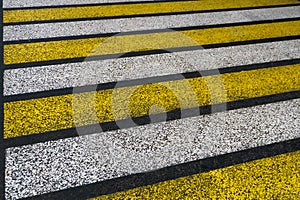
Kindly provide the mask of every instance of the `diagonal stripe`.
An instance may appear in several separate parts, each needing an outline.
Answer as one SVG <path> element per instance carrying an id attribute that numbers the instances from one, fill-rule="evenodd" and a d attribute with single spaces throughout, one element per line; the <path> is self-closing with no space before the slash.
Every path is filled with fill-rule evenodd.
<path id="1" fill-rule="evenodd" d="M 162 182 L 157 184 L 133 189 L 126 191 L 91 199 L 91 200 L 118 199 L 129 199 L 133 198 L 144 199 L 208 199 L 212 198 L 237 199 L 298 199 L 300 192 L 300 151 L 290 153 L 276 156 L 219 169 L 209 172 Z"/>
<path id="2" fill-rule="evenodd" d="M 283 7 L 277 8 L 259 9 L 236 11 L 203 13 L 179 15 L 161 16 L 143 17 L 120 19 L 93 20 L 87 21 L 57 23 L 37 24 L 18 25 L 4 26 L 4 41 L 15 40 L 26 40 L 31 39 L 60 37 L 84 35 L 104 33 L 110 33 L 134 31 L 156 29 L 205 25 L 242 22 L 262 20 L 268 20 L 284 18 L 294 18 L 300 16 L 300 6 L 293 6 L 291 7 Z"/>
<path id="3" fill-rule="evenodd" d="M 102 90 L 95 92 L 88 92 L 70 95 L 55 96 L 44 98 L 5 103 L 4 108 L 5 117 L 4 122 L 5 129 L 4 138 L 10 138 L 34 134 L 63 129 L 72 128 L 75 126 L 82 126 L 92 124 L 124 119 L 131 117 L 137 117 L 147 115 L 150 109 L 153 105 L 160 104 L 166 112 L 178 109 L 186 109 L 195 107 L 234 101 L 293 91 L 300 90 L 300 75 L 299 64 L 292 65 L 238 72 L 216 75 L 164 82 L 113 89 Z M 221 79 L 222 87 L 216 87 L 213 83 L 218 83 Z M 162 110 L 157 110 L 153 113 L 160 113 Z M 129 104 L 128 108 L 123 106 Z"/>
<path id="4" fill-rule="evenodd" d="M 13 7 L 11 2 L 7 3 L 12 5 L 4 6 L 5 11 L 6 10 L 23 10 L 53 8 L 59 8 L 78 7 L 99 6 L 114 5 L 134 4 L 149 3 L 173 2 L 177 2 L 186 1 L 188 0 L 154 0 L 156 1 L 150 0 L 102 0 L 98 1 L 92 0 L 83 1 L 79 0 L 72 1 L 72 3 L 67 2 L 63 2 L 63 3 L 56 0 L 51 2 L 50 4 L 46 2 L 47 0 L 43 2 L 45 4 L 39 4 L 42 2 L 37 1 L 33 2 L 29 2 L 25 3 L 27 1 L 23 1 L 21 4 L 23 3 L 23 5 L 14 6 Z"/>
<path id="5" fill-rule="evenodd" d="M 78 7 L 62 8 L 29 9 L 31 10 L 4 10 L 4 20 L 3 18 L 4 23 L 24 22 L 57 20 L 68 19 L 81 19 L 105 17 L 121 16 L 144 15 L 148 14 L 167 13 L 173 13 L 193 11 L 199 11 L 223 9 L 227 9 L 249 7 L 269 6 L 278 5 L 294 4 L 296 5 L 300 3 L 296 0 L 262 0 L 258 1 L 248 0 L 240 0 L 232 2 L 224 0 L 210 1 L 206 0 L 204 1 L 197 1 L 175 2 L 166 2 L 153 4 L 141 3 L 143 4 L 121 5 L 97 6 Z"/>
<path id="6" fill-rule="evenodd" d="M 173 48 L 204 45 L 254 40 L 299 35 L 300 31 L 300 21 L 295 21 L 281 22 L 242 26 L 238 26 L 219 28 L 214 28 L 190 30 L 173 32 L 162 32 L 158 33 L 142 34 L 119 36 L 82 39 L 42 42 L 4 45 L 4 60 L 5 64 L 11 64 L 46 61 L 53 60 L 79 58 L 90 56 L 97 56 L 111 54 L 118 54 L 123 53 L 149 50 Z"/>
<path id="7" fill-rule="evenodd" d="M 20 9 L 31 7 L 50 7 L 55 6 L 53 7 L 72 6 L 76 6 L 74 5 L 80 6 L 85 5 L 106 4 L 118 4 L 140 2 L 153 2 L 153 0 L 71 0 L 73 1 L 67 0 L 25 0 L 19 1 L 11 0 L 7 0 L 3 2 L 3 8 L 8 9 L 13 9 L 22 8 Z M 173 1 L 171 0 L 158 0 L 161 1 Z"/>

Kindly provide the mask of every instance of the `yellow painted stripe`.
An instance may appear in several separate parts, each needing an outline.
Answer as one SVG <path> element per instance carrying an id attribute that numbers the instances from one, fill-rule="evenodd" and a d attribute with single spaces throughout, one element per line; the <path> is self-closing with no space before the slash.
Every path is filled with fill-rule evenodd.
<path id="1" fill-rule="evenodd" d="M 92 56 L 130 52 L 144 50 L 163 49 L 181 47 L 223 43 L 261 39 L 279 37 L 298 35 L 300 34 L 300 21 L 292 21 L 288 22 L 283 22 L 240 26 L 204 29 L 183 31 L 146 34 L 142 34 L 122 36 L 96 38 L 56 41 L 16 44 L 4 45 L 4 58 L 5 64 L 15 64 L 22 63 L 74 58 Z"/>
<path id="2" fill-rule="evenodd" d="M 142 116 L 148 113 L 150 108 L 158 104 L 162 106 L 164 111 L 169 111 L 180 108 L 182 109 L 240 100 L 293 91 L 300 90 L 300 64 L 292 65 L 239 72 L 188 79 L 134 86 L 90 92 L 57 96 L 13 102 L 8 102 L 4 104 L 4 138 L 10 138 L 70 128 L 75 126 L 79 126 L 124 119 L 130 117 L 135 117 Z M 150 113 L 160 113 L 163 109 L 154 109 Z M 221 83 L 222 88 L 216 83 Z"/>
<path id="3" fill-rule="evenodd" d="M 203 173 L 162 182 L 152 185 L 137 188 L 91 199 L 92 200 L 119 199 L 281 199 L 298 200 L 300 196 L 300 150 L 292 153 L 284 154 L 272 157 L 236 165 Z"/>
<path id="4" fill-rule="evenodd" d="M 132 15 L 143 14 L 168 13 L 174 12 L 197 11 L 206 10 L 225 9 L 249 7 L 270 6 L 277 5 L 296 4 L 300 3 L 296 0 L 237 0 L 233 1 L 223 0 L 216 0 L 212 1 L 206 0 L 202 0 L 200 1 L 172 2 L 152 3 L 131 4 L 119 5 L 93 6 L 80 7 L 56 8 L 35 9 L 23 10 L 4 10 L 4 23 L 36 21 L 55 20 L 68 19 L 89 18 Z"/>

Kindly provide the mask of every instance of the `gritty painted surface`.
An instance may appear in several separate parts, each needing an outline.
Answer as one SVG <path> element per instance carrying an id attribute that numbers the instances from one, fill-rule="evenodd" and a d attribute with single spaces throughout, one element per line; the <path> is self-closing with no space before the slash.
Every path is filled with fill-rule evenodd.
<path id="1" fill-rule="evenodd" d="M 206 10 L 225 9 L 235 8 L 252 7 L 265 6 L 278 5 L 295 4 L 299 4 L 299 1 L 295 0 L 255 0 L 257 1 L 249 0 L 240 0 L 232 2 L 225 0 L 217 0 L 213 1 L 194 1 L 172 2 L 150 3 L 117 5 L 97 6 L 78 7 L 62 8 L 28 9 L 30 10 L 4 10 L 3 15 L 3 23 L 21 22 L 42 21 L 52 20 L 71 19 L 89 18 L 132 15 L 143 14 L 168 13 L 175 12 L 198 11 Z"/>
<path id="2" fill-rule="evenodd" d="M 15 44 L 4 45 L 4 64 L 12 64 L 32 62 L 55 60 L 59 59 L 76 58 L 91 56 L 96 56 L 110 54 L 115 54 L 148 50 L 164 49 L 191 46 L 223 43 L 253 40 L 298 35 L 300 31 L 300 20 L 295 21 L 283 22 L 260 24 L 256 25 L 238 26 L 219 28 L 214 28 L 191 30 L 186 31 L 168 32 L 119 36 L 83 39 L 56 41 Z"/>
<path id="3" fill-rule="evenodd" d="M 156 17 L 148 17 L 130 18 L 120 19 L 98 20 L 58 23 L 36 24 L 8 26 L 4 26 L 4 41 L 13 40 L 18 40 L 40 38 L 48 38 L 55 37 L 81 35 L 105 33 L 135 31 L 142 30 L 161 29 L 179 27 L 198 26 L 205 25 L 252 21 L 300 17 L 300 6 L 292 6 L 294 7 L 261 9 L 255 10 L 233 11 L 214 13 L 187 14 L 183 15 L 160 16 Z"/>
<path id="4" fill-rule="evenodd" d="M 293 40 L 289 41 L 285 41 L 262 44 L 257 44 L 240 46 L 226 47 L 215 49 L 204 49 L 195 51 L 177 52 L 164 54 L 112 59 L 97 61 L 56 65 L 37 67 L 6 70 L 4 74 L 4 95 L 11 95 L 71 87 L 118 81 L 151 77 L 159 75 L 165 75 L 188 72 L 189 71 L 199 71 L 211 69 L 221 68 L 258 63 L 300 58 L 300 40 Z"/>
<path id="5" fill-rule="evenodd" d="M 4 103 L 4 138 L 9 138 L 40 133 L 57 130 L 92 124 L 99 122 L 106 122 L 147 115 L 150 108 L 154 105 L 158 104 L 162 106 L 165 112 L 171 111 L 177 109 L 185 109 L 208 105 L 234 101 L 300 90 L 300 73 L 299 64 L 279 67 L 261 69 L 209 76 L 174 81 L 149 84 L 113 89 L 77 94 L 72 94 L 20 101 Z M 156 111 L 153 113 L 159 113 L 163 111 Z M 220 85 L 216 84 L 220 81 Z"/>
<path id="6" fill-rule="evenodd" d="M 6 166 L 7 171 L 6 178 L 7 198 L 24 197 L 91 183 L 135 173 L 143 172 L 181 163 L 264 145 L 300 137 L 300 99 L 282 102 L 212 114 L 148 125 L 91 135 L 11 148 L 7 149 Z"/>
<path id="7" fill-rule="evenodd" d="M 116 199 L 220 199 L 284 199 L 297 200 L 300 195 L 300 151 L 290 153 L 241 164 L 220 169 L 209 172 L 159 183 L 154 185 L 134 189 L 127 191 L 114 194 L 93 199 L 93 200 Z"/>
<path id="8" fill-rule="evenodd" d="M 64 189 L 137 173 L 163 168 L 172 165 L 283 141 L 300 137 L 300 99 L 281 102 L 213 114 L 100 133 L 100 126 L 96 134 L 22 146 L 6 149 L 5 191 L 7 199 L 15 199 Z M 216 79 L 210 77 L 205 80 L 214 83 L 222 78 L 224 90 L 217 88 L 213 99 L 209 94 L 209 88 L 204 83 L 204 78 L 176 81 L 163 84 L 152 84 L 114 90 L 100 91 L 96 93 L 72 94 L 5 104 L 6 137 L 36 134 L 52 130 L 57 130 L 110 120 L 161 112 L 168 110 L 255 97 L 296 90 L 300 90 L 299 65 L 294 65 L 236 73 L 225 74 Z M 44 61 L 120 52 L 167 48 L 187 45 L 197 45 L 277 37 L 299 35 L 300 28 L 299 21 L 179 32 L 184 36 L 184 40 L 173 32 L 156 34 L 152 39 L 149 35 L 123 36 L 124 40 L 101 38 L 26 44 L 5 46 L 5 63 L 10 64 Z M 267 191 L 276 196 L 262 196 L 266 199 L 278 198 L 293 199 L 294 193 L 300 193 L 294 188 L 299 188 L 299 153 L 289 154 L 288 158 L 268 158 L 263 161 L 255 161 L 253 165 L 248 163 L 190 177 L 132 190 L 127 193 L 117 193 L 116 198 L 137 196 L 147 198 L 149 193 L 155 191 L 159 200 L 169 195 L 181 195 L 183 190 L 185 199 L 191 196 L 202 186 L 207 193 L 197 193 L 198 197 L 202 194 L 214 196 L 235 194 L 239 198 L 237 191 L 253 191 L 253 198 L 258 198 Z M 103 32 L 139 30 L 192 25 L 199 20 L 189 18 L 197 16 L 204 20 L 197 23 L 209 24 L 228 23 L 236 21 L 255 21 L 299 16 L 299 6 L 294 7 L 230 12 L 219 12 L 203 14 L 96 21 L 57 23 L 14 26 L 7 26 L 5 32 L 11 40 L 18 40 L 18 37 L 39 38 L 97 33 L 101 32 L 97 27 L 104 23 Z M 154 72 L 155 66 L 151 66 L 140 73 L 136 72 L 136 66 L 140 61 L 140 69 L 151 60 L 156 59 L 158 65 L 171 54 L 155 55 L 114 60 L 116 69 L 115 80 L 120 80 L 207 69 L 287 59 L 299 58 L 299 40 L 184 52 L 173 54 L 182 56 L 187 62 L 178 72 L 173 70 L 178 60 L 169 63 L 170 70 Z M 15 11 L 5 11 L 4 18 L 7 22 L 90 17 L 148 13 L 182 11 L 201 9 L 237 8 L 248 6 L 258 6 L 300 4 L 295 0 L 239 0 L 232 2 L 224 0 L 162 3 L 132 5 Z M 95 71 L 98 64 L 106 65 L 108 61 L 94 61 L 88 62 L 6 70 L 5 80 L 6 94 L 22 93 L 95 83 L 111 81 L 110 77 L 103 79 L 93 76 L 93 71 L 84 71 L 90 63 Z M 96 3 L 94 0 L 80 1 L 48 0 L 3 1 L 6 7 L 91 3 Z M 135 63 L 131 69 L 135 76 L 125 75 L 128 60 Z M 122 95 L 129 96 L 129 109 L 122 107 L 126 101 Z M 88 80 L 74 79 L 81 72 Z M 109 43 L 100 48 L 103 40 Z M 137 39 L 143 41 L 134 47 Z M 95 98 L 97 103 L 87 103 Z M 125 50 L 117 47 L 125 44 Z M 193 90 L 187 90 L 185 86 L 192 87 Z M 184 19 L 189 23 L 177 22 Z M 116 0 L 102 0 L 96 2 L 103 2 Z M 109 73 L 112 64 L 106 68 Z M 254 188 L 255 183 L 261 187 Z"/>
<path id="9" fill-rule="evenodd" d="M 139 1 L 143 2 L 152 1 L 154 0 L 4 0 L 3 5 L 4 8 L 25 7 L 29 7 L 48 6 L 67 5 L 71 5 L 90 4 L 109 3 L 128 2 L 134 2 Z"/>

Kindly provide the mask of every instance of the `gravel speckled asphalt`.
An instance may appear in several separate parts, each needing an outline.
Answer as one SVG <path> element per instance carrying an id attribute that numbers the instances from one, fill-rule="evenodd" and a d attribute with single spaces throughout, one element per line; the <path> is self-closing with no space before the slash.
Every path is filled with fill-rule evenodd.
<path id="1" fill-rule="evenodd" d="M 296 0 L 205 0 L 185 1 L 113 0 L 44 0 L 3 1 L 3 67 L 1 71 L 3 78 L 3 95 L 0 102 L 4 109 L 1 117 L 3 124 L 3 144 L 6 158 L 1 160 L 0 169 L 5 190 L 0 191 L 0 199 L 20 199 L 28 197 L 32 199 L 183 199 L 297 199 L 300 194 L 300 145 L 300 2 Z"/>

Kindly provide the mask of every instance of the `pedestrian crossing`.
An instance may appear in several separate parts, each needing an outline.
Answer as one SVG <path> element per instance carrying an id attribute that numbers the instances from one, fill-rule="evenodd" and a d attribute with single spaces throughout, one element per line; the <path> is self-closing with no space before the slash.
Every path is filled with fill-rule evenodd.
<path id="1" fill-rule="evenodd" d="M 299 151 L 300 43 L 299 32 L 300 2 L 296 0 L 202 1 L 169 0 L 153 1 L 104 0 L 76 1 L 14 1 L 4 0 L 3 5 L 3 93 L 2 97 L 3 149 L 6 157 L 2 159 L 5 199 L 133 199 L 147 199 L 278 198 L 296 199 L 299 194 Z"/>

